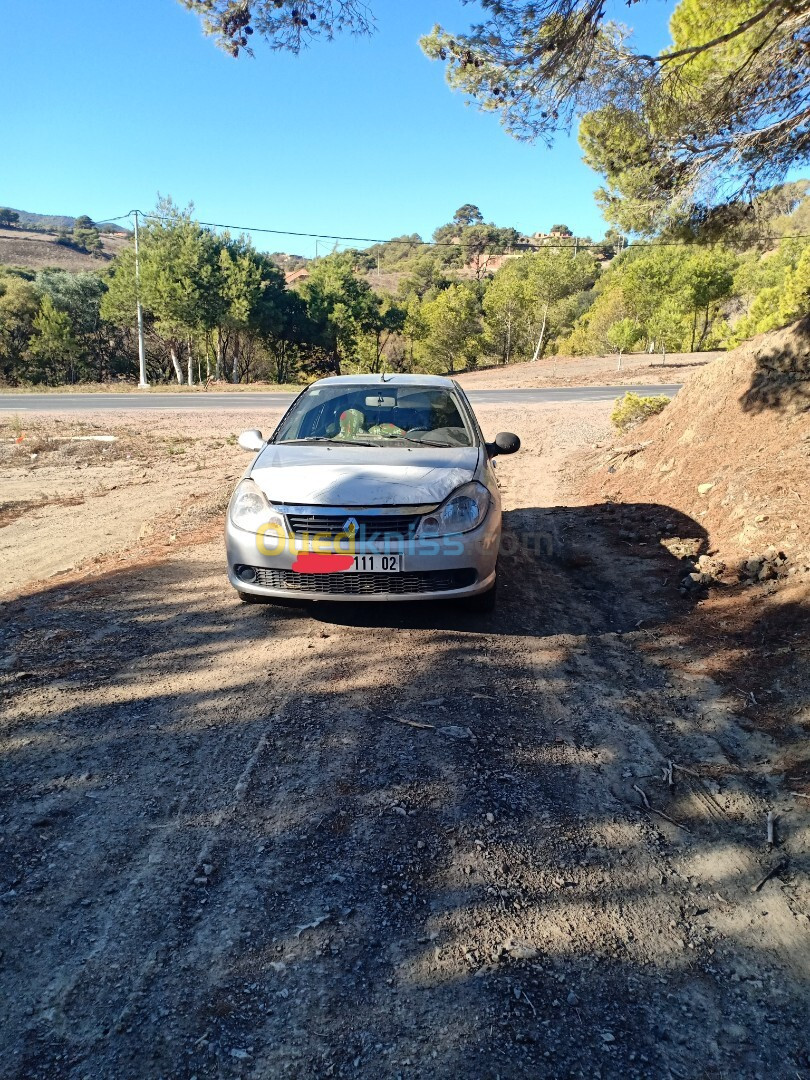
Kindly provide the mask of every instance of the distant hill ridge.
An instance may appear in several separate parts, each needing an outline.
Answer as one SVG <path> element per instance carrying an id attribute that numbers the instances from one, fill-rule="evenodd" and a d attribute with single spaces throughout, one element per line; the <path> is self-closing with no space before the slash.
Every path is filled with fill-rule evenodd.
<path id="1" fill-rule="evenodd" d="M 76 217 L 65 215 L 48 215 L 25 211 L 10 207 L 19 217 L 18 226 L 31 228 L 46 231 L 72 230 L 76 221 Z M 129 231 L 119 224 L 99 221 L 95 225 L 109 225 L 123 232 Z M 0 200 L 0 206 L 5 205 Z"/>

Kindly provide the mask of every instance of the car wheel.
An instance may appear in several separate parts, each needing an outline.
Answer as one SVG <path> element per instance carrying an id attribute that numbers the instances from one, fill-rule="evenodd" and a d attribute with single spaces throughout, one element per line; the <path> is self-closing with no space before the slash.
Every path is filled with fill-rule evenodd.
<path id="1" fill-rule="evenodd" d="M 469 597 L 462 601 L 465 610 L 474 613 L 490 613 L 494 611 L 496 605 L 497 593 L 497 583 L 494 583 L 486 592 Z"/>

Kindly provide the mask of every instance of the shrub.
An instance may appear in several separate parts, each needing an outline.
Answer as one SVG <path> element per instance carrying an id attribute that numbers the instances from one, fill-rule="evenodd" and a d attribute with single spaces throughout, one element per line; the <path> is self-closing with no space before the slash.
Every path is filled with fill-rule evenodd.
<path id="1" fill-rule="evenodd" d="M 644 397 L 632 392 L 628 392 L 621 398 L 616 399 L 614 409 L 611 415 L 611 422 L 621 431 L 626 431 L 649 417 L 656 415 L 662 411 L 671 399 L 665 396 L 648 396 Z"/>

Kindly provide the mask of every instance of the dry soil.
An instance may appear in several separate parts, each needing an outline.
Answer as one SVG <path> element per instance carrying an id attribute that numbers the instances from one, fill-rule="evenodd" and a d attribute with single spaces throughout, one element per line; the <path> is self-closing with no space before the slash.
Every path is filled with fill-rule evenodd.
<path id="1" fill-rule="evenodd" d="M 570 493 L 571 453 L 607 439 L 609 405 L 480 410 L 486 432 L 516 429 L 525 450 L 498 463 L 506 508 L 501 600 L 494 616 L 471 616 L 448 605 L 240 606 L 224 578 L 220 513 L 246 459 L 231 438 L 240 427 L 270 427 L 271 415 L 150 415 L 148 432 L 140 416 L 49 418 L 25 433 L 6 424 L 2 475 L 4 495 L 0 790 L 0 1061 L 8 1078 L 441 1077 L 791 1078 L 810 1076 L 807 981 L 810 974 L 807 732 L 805 598 L 756 586 L 702 598 L 679 594 L 679 561 L 659 539 L 678 535 L 709 542 L 699 522 L 663 503 L 592 504 Z M 116 433 L 117 443 L 55 441 L 55 435 Z M 767 812 L 775 813 L 775 847 L 766 845 Z"/>

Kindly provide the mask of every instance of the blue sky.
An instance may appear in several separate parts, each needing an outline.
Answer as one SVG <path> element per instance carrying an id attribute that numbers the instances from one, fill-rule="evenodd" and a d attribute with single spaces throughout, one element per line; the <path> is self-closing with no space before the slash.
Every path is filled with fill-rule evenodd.
<path id="1" fill-rule="evenodd" d="M 88 214 L 96 218 L 153 207 L 158 190 L 181 204 L 193 201 L 200 220 L 372 238 L 419 232 L 426 238 L 466 201 L 479 205 L 486 219 L 531 232 L 564 221 L 579 235 L 601 236 L 605 227 L 591 194 L 600 181 L 581 161 L 575 136 L 560 137 L 553 148 L 518 143 L 503 132 L 494 116 L 481 114 L 446 87 L 442 68 L 423 57 L 417 39 L 438 20 L 450 30 L 466 27 L 475 10 L 455 0 L 373 0 L 379 31 L 372 39 L 345 38 L 318 43 L 298 57 L 271 53 L 257 42 L 256 59 L 232 60 L 203 36 L 198 20 L 173 0 L 39 0 L 33 25 L 31 0 L 4 0 L 4 24 L 24 29 L 0 37 L 0 87 L 5 101 L 15 104 L 4 116 L 5 161 L 0 168 L 0 204 L 43 213 Z M 670 1 L 655 0 L 629 8 L 616 3 L 616 15 L 636 28 L 639 45 L 652 50 L 665 43 Z M 258 247 L 314 255 L 315 241 L 255 236 Z"/>

